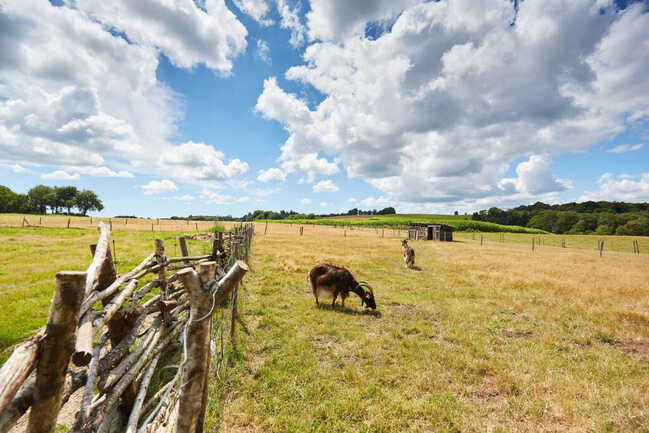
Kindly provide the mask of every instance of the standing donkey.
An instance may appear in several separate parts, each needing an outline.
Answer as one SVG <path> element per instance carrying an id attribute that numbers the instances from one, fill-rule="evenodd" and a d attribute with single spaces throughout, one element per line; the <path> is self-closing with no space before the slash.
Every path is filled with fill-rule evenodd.
<path id="1" fill-rule="evenodd" d="M 403 252 L 403 257 L 405 264 L 406 268 L 413 267 L 415 263 L 415 254 L 414 249 L 409 246 L 407 240 L 404 239 L 402 242 Z"/>

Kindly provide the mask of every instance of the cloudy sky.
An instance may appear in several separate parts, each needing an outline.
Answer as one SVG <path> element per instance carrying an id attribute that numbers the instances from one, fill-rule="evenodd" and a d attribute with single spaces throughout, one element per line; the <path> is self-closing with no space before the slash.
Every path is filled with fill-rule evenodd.
<path id="1" fill-rule="evenodd" d="M 399 212 L 468 212 L 493 206 L 508 207 L 537 201 L 556 202 L 592 200 L 649 201 L 649 1 L 597 0 L 309 0 L 0 0 L 0 183 L 22 193 L 38 183 L 94 189 L 104 201 L 106 215 L 165 216 L 195 214 L 240 215 L 257 208 L 328 213 L 359 206 L 365 208 L 396 207 Z"/>

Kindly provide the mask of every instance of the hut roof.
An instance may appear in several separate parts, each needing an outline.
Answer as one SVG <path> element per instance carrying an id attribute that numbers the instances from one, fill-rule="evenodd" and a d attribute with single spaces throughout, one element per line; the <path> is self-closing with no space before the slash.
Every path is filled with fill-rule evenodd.
<path id="1" fill-rule="evenodd" d="M 409 224 L 410 226 L 419 227 L 438 227 L 450 230 L 456 230 L 456 227 L 449 225 L 441 223 L 436 223 L 416 222 L 410 222 Z"/>

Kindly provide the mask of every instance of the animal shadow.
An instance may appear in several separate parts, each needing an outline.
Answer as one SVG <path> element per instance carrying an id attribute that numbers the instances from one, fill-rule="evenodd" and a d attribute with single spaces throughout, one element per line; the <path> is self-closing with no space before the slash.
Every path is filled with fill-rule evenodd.
<path id="1" fill-rule="evenodd" d="M 347 307 L 342 307 L 341 305 L 337 305 L 333 307 L 329 304 L 321 303 L 317 308 L 324 310 L 328 310 L 336 313 L 352 315 L 367 315 L 379 318 L 382 316 L 380 311 L 371 309 L 359 310 Z"/>
<path id="2" fill-rule="evenodd" d="M 414 265 L 408 268 L 411 270 L 418 271 L 422 271 L 422 268 L 416 265 Z"/>

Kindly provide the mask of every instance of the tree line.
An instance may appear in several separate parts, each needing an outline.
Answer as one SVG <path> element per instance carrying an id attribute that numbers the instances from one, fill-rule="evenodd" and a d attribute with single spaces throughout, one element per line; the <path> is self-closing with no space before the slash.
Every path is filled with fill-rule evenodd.
<path id="1" fill-rule="evenodd" d="M 472 220 L 483 221 L 506 225 L 516 225 L 544 230 L 558 234 L 588 234 L 611 235 L 628 235 L 649 236 L 649 203 L 634 203 L 599 201 L 589 201 L 580 203 L 575 202 L 551 205 L 540 202 L 530 205 L 521 206 L 507 210 L 503 210 L 496 207 L 473 213 Z"/>
<path id="2" fill-rule="evenodd" d="M 46 214 L 48 209 L 53 214 L 58 214 L 63 213 L 72 214 L 72 209 L 77 209 L 81 215 L 85 215 L 90 211 L 100 211 L 104 208 L 102 202 L 94 192 L 90 190 L 79 190 L 73 186 L 56 186 L 52 187 L 44 185 L 38 185 L 32 188 L 25 194 L 20 194 L 16 193 L 9 188 L 5 186 L 0 185 L 0 213 L 19 213 Z"/>

